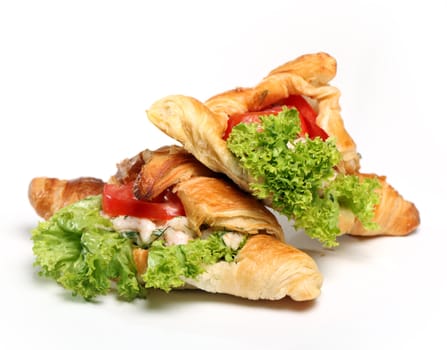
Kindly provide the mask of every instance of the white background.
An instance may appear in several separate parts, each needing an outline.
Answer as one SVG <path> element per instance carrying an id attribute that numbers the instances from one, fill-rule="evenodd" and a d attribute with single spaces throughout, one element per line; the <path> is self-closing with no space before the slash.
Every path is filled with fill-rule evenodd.
<path id="1" fill-rule="evenodd" d="M 168 347 L 198 348 L 317 349 L 445 349 L 447 344 L 445 332 L 447 307 L 446 260 L 446 185 L 444 167 L 446 159 L 445 130 L 446 108 L 446 10 L 443 1 L 398 2 L 356 1 L 189 1 L 27 1 L 3 1 L 0 6 L 0 136 L 1 168 L 0 335 L 0 348 L 73 349 L 106 348 L 111 349 Z M 332 84 L 340 88 L 342 111 L 346 127 L 356 141 L 362 157 L 363 171 L 387 175 L 390 183 L 418 206 L 423 221 L 417 232 L 405 238 L 358 239 L 344 236 L 338 249 L 326 250 L 295 231 L 281 218 L 290 243 L 308 251 L 316 260 L 325 278 L 321 296 L 315 303 L 248 301 L 226 296 L 194 292 L 151 293 L 148 299 L 131 303 L 121 302 L 111 295 L 90 303 L 76 299 L 52 282 L 37 277 L 29 233 L 39 220 L 27 201 L 27 185 L 34 176 L 68 177 L 94 176 L 106 179 L 115 171 L 115 163 L 142 150 L 173 143 L 147 122 L 145 110 L 156 100 L 169 94 L 184 94 L 203 99 L 236 86 L 253 86 L 273 68 L 304 53 L 326 51 L 338 60 L 338 73 Z"/>

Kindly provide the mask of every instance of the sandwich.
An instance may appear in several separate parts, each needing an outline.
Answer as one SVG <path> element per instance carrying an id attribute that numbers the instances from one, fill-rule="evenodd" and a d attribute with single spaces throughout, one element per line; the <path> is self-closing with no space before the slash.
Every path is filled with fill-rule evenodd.
<path id="1" fill-rule="evenodd" d="M 105 182 L 98 178 L 84 177 L 69 181 L 55 178 L 41 177 L 32 179 L 29 188 L 29 200 L 38 215 L 44 218 L 32 232 L 33 250 L 36 257 L 35 263 L 40 269 L 39 274 L 53 279 L 63 287 L 88 300 L 115 290 L 122 299 L 130 300 L 145 295 L 148 289 L 155 288 L 168 292 L 174 289 L 193 288 L 213 293 L 222 293 L 255 300 L 260 299 L 275 300 L 287 297 L 297 301 L 311 300 L 319 297 L 322 277 L 314 260 L 307 254 L 284 242 L 284 234 L 275 216 L 258 200 L 237 188 L 231 181 L 205 167 L 180 146 L 166 146 L 154 151 L 146 150 L 118 163 L 116 173 Z"/>
<path id="2" fill-rule="evenodd" d="M 413 232 L 420 223 L 419 213 L 414 203 L 406 200 L 387 182 L 386 176 L 360 173 L 360 158 L 355 142 L 345 129 L 339 106 L 339 90 L 329 84 L 336 72 L 336 60 L 326 53 L 318 53 L 301 56 L 274 69 L 258 84 L 251 88 L 237 88 L 217 95 L 203 102 L 186 95 L 171 95 L 156 101 L 147 111 L 147 118 L 162 131 L 179 142 L 203 164 L 213 171 L 224 174 L 243 190 L 250 193 L 278 212 L 294 222 L 294 226 L 319 241 L 326 247 L 338 246 L 337 237 L 342 234 L 365 236 L 388 235 L 402 236 Z"/>

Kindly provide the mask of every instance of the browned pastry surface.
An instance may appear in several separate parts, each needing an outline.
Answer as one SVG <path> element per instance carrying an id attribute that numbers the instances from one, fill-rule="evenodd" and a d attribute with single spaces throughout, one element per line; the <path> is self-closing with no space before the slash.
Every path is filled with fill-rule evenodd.
<path id="1" fill-rule="evenodd" d="M 150 200 L 157 197 L 166 189 L 177 183 L 184 181 L 195 176 L 215 176 L 214 173 L 199 162 L 189 153 L 183 148 L 176 146 L 165 146 L 153 152 L 141 169 L 136 179 L 135 186 L 135 194 L 139 199 Z"/>
<path id="2" fill-rule="evenodd" d="M 30 203 L 38 215 L 45 219 L 49 218 L 58 210 L 85 197 L 102 193 L 104 182 L 99 179 L 91 177 L 82 177 L 71 180 L 63 180 L 55 178 L 43 177 L 37 177 L 32 180 L 28 189 L 28 195 Z"/>
<path id="3" fill-rule="evenodd" d="M 243 190 L 250 192 L 250 183 L 255 181 L 240 165 L 238 161 L 231 153 L 222 137 L 226 129 L 228 117 L 233 114 L 262 109 L 290 95 L 301 94 L 314 101 L 314 105 L 318 113 L 317 122 L 319 126 L 336 139 L 337 145 L 343 156 L 343 161 L 338 167 L 338 171 L 364 176 L 359 173 L 358 155 L 355 144 L 344 128 L 338 103 L 339 91 L 327 83 L 334 77 L 336 70 L 336 62 L 331 56 L 322 53 L 311 55 L 304 55 L 275 69 L 254 88 L 238 88 L 215 96 L 203 103 L 191 97 L 180 95 L 168 96 L 154 103 L 147 111 L 148 119 L 164 132 L 178 141 L 201 162 L 213 171 L 225 174 Z M 380 228 L 373 230 L 366 230 L 354 217 L 351 212 L 342 211 L 339 225 L 341 232 L 356 235 L 405 235 L 415 230 L 420 222 L 419 213 L 414 204 L 406 200 L 380 176 L 381 190 L 381 203 L 376 207 L 375 216 Z M 270 201 L 266 199 L 265 204 L 269 205 Z"/>
<path id="4" fill-rule="evenodd" d="M 420 225 L 420 217 L 419 212 L 414 203 L 406 200 L 386 181 L 386 177 L 373 174 L 357 174 L 362 178 L 377 178 L 381 185 L 378 191 L 381 200 L 375 209 L 375 215 L 373 220 L 380 226 L 376 229 L 372 230 L 365 229 L 359 220 L 355 219 L 351 213 L 343 212 L 340 219 L 340 226 L 343 233 L 348 233 L 353 235 L 364 236 L 386 235 L 401 236 L 406 235 L 414 231 Z"/>
<path id="5" fill-rule="evenodd" d="M 275 300 L 281 299 L 287 296 L 297 301 L 313 300 L 319 296 L 323 279 L 314 260 L 307 254 L 268 235 L 260 234 L 250 236 L 244 246 L 239 252 L 234 262 L 221 262 L 206 267 L 205 272 L 193 279 L 184 279 L 189 285 L 213 293 L 224 293 L 254 300 L 262 299 Z M 137 269 L 141 273 L 147 269 L 147 260 L 148 250 L 135 249 L 133 254 Z"/>
<path id="6" fill-rule="evenodd" d="M 335 87 L 328 84 L 335 77 L 337 66 L 335 59 L 328 54 L 320 52 L 321 53 L 303 55 L 274 69 L 258 84 L 251 88 L 238 88 L 217 95 L 207 100 L 204 104 L 213 112 L 229 116 L 246 112 L 262 110 L 292 95 L 301 95 L 307 98 L 318 114 L 316 123 L 330 136 L 335 137 L 337 146 L 343 157 L 343 161 L 339 165 L 340 169 L 349 173 L 359 170 L 359 156 L 356 149 L 356 144 L 346 130 L 341 115 L 341 109 L 339 103 L 340 91 Z"/>
<path id="7" fill-rule="evenodd" d="M 189 172 L 190 176 L 184 177 L 183 172 L 174 172 L 177 177 L 174 189 L 183 203 L 190 227 L 198 231 L 203 228 L 226 230 L 250 235 L 246 243 L 237 256 L 235 262 L 222 261 L 205 267 L 205 272 L 193 280 L 184 281 L 190 286 L 214 293 L 224 293 L 251 299 L 278 299 L 288 296 L 295 300 L 310 300 L 319 296 L 322 282 L 322 277 L 316 264 L 310 256 L 299 250 L 282 242 L 284 238 L 283 232 L 274 215 L 257 200 L 240 190 L 231 183 L 219 178 L 207 177 Z M 29 190 L 30 200 L 37 213 L 48 219 L 57 209 L 81 199 L 88 195 L 101 193 L 104 184 L 101 180 L 90 178 L 83 178 L 70 181 L 46 178 L 37 178 L 32 180 Z M 118 164 L 119 172 L 111 179 L 115 181 L 139 177 L 139 172 L 145 172 L 145 165 L 155 159 L 155 164 L 170 164 L 177 164 L 180 156 L 189 159 L 190 156 L 174 146 L 162 149 L 161 163 L 157 161 L 158 153 L 147 151 Z M 133 251 L 133 258 L 139 274 L 144 273 L 147 267 L 148 250 L 135 247 Z M 168 170 L 164 176 L 154 178 L 163 182 L 163 177 L 173 178 Z M 185 164 L 189 164 L 187 168 L 195 168 L 196 161 L 189 160 Z M 173 157 L 174 161 L 170 162 L 169 157 Z M 165 152 L 168 148 L 173 152 Z"/>
<path id="8" fill-rule="evenodd" d="M 210 169 L 216 172 L 225 174 L 239 186 L 245 190 L 249 190 L 248 184 L 250 180 L 236 159 L 227 148 L 226 143 L 222 138 L 227 125 L 227 117 L 222 114 L 214 113 L 202 103 L 194 98 L 180 95 L 175 95 L 164 98 L 153 104 L 151 108 L 147 111 L 148 117 L 155 125 L 167 134 L 183 144 L 184 148 L 203 164 Z"/>
<path id="9" fill-rule="evenodd" d="M 273 214 L 265 208 L 261 202 L 241 191 L 231 184 L 221 179 L 205 177 L 196 177 L 181 182 L 174 188 L 183 205 L 192 229 L 198 232 L 200 228 L 203 224 L 216 228 L 226 229 L 233 231 L 252 234 L 263 233 L 273 234 L 277 239 L 284 240 L 283 232 L 281 228 Z"/>
<path id="10" fill-rule="evenodd" d="M 150 160 L 154 152 L 147 149 L 145 149 L 134 156 L 130 158 L 126 158 L 117 164 L 117 172 L 109 179 L 109 183 L 120 184 L 126 184 L 130 182 L 135 181 L 145 163 Z"/>

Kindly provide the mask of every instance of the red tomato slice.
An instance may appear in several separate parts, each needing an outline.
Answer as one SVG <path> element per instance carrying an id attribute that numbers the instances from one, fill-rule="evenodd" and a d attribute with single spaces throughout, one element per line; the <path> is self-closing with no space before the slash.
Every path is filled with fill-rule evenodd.
<path id="1" fill-rule="evenodd" d="M 284 105 L 296 107 L 302 117 L 308 122 L 309 133 L 309 137 L 314 138 L 318 136 L 325 140 L 328 138 L 327 133 L 317 125 L 316 118 L 317 118 L 317 114 L 308 102 L 305 100 L 303 96 L 299 95 L 292 95 L 283 101 Z"/>
<path id="2" fill-rule="evenodd" d="M 271 114 L 276 115 L 283 109 L 279 105 L 278 107 L 274 107 L 260 111 L 254 112 L 248 112 L 240 114 L 230 116 L 227 123 L 227 128 L 223 136 L 223 140 L 227 140 L 234 126 L 235 126 L 241 123 L 260 123 L 260 116 L 271 115 Z"/>
<path id="3" fill-rule="evenodd" d="M 230 116 L 227 124 L 227 128 L 222 139 L 227 140 L 234 126 L 240 123 L 247 123 L 260 122 L 259 116 L 270 115 L 276 115 L 281 112 L 284 106 L 291 108 L 295 107 L 299 112 L 299 116 L 301 123 L 301 130 L 300 136 L 307 134 L 312 138 L 319 136 L 324 140 L 329 136 L 316 124 L 316 120 L 317 114 L 304 98 L 299 95 L 294 95 L 282 101 L 280 105 L 266 109 L 261 111 L 251 112 Z"/>
<path id="4" fill-rule="evenodd" d="M 168 189 L 157 198 L 152 201 L 145 201 L 137 199 L 134 195 L 133 190 L 133 182 L 124 185 L 106 184 L 104 187 L 102 199 L 102 210 L 108 215 L 113 217 L 121 215 L 125 215 L 154 220 L 168 220 L 174 217 L 185 215 L 184 209 L 182 204 L 177 196 Z"/>
<path id="5" fill-rule="evenodd" d="M 276 106 L 260 111 L 252 112 L 248 112 L 236 115 L 230 116 L 230 117 L 227 123 L 227 128 L 223 136 L 223 140 L 227 140 L 234 126 L 235 126 L 241 123 L 260 123 L 260 116 L 272 115 L 276 115 L 283 110 L 283 106 Z M 307 123 L 300 115 L 301 125 L 302 130 L 301 135 L 308 133 L 308 128 Z"/>

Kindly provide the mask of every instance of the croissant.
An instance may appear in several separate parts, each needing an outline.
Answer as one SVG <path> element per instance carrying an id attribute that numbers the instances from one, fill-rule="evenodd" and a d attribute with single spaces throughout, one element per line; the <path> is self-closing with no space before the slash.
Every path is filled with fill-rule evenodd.
<path id="1" fill-rule="evenodd" d="M 222 137 L 227 127 L 228 116 L 250 110 L 259 110 L 291 94 L 303 94 L 317 101 L 316 107 L 318 111 L 317 123 L 330 136 L 334 136 L 338 150 L 342 153 L 342 162 L 336 166 L 339 173 L 347 172 L 360 178 L 376 177 L 379 182 L 379 204 L 375 207 L 374 218 L 379 227 L 372 229 L 365 229 L 352 213 L 341 209 L 339 224 L 340 232 L 355 235 L 405 235 L 415 230 L 420 222 L 419 212 L 413 203 L 405 200 L 384 178 L 372 174 L 368 176 L 359 173 L 359 163 L 355 144 L 344 128 L 338 103 L 339 91 L 326 83 L 335 75 L 335 60 L 328 55 L 323 53 L 315 55 L 306 55 L 285 64 L 272 71 L 260 84 L 251 89 L 236 89 L 216 96 L 203 103 L 192 97 L 180 95 L 168 96 L 157 101 L 147 110 L 148 119 L 161 130 L 178 141 L 201 162 L 213 171 L 225 174 L 243 190 L 253 193 L 250 184 L 257 182 L 242 166 L 229 150 L 226 142 Z M 265 204 L 272 206 L 270 198 L 265 198 Z M 281 212 L 281 208 L 273 208 Z"/>
<path id="2" fill-rule="evenodd" d="M 212 293 L 223 293 L 254 300 L 262 299 L 273 300 L 278 300 L 288 296 L 292 299 L 298 301 L 312 300 L 320 295 L 320 289 L 322 282 L 322 278 L 314 261 L 307 254 L 268 235 L 263 234 L 251 235 L 232 263 L 221 262 L 207 267 L 205 272 L 195 279 L 186 279 L 187 285 Z M 147 267 L 147 260 L 148 250 L 135 249 L 133 255 L 139 272 L 143 273 Z"/>
<path id="3" fill-rule="evenodd" d="M 227 126 L 227 118 L 220 114 L 215 113 L 210 110 L 202 103 L 194 98 L 180 95 L 172 95 L 164 98 L 154 103 L 147 112 L 149 120 L 169 136 L 182 143 L 183 147 L 208 168 L 215 172 L 225 174 L 240 187 L 249 192 L 249 183 L 250 179 L 237 160 L 228 149 L 222 136 Z"/>
<path id="4" fill-rule="evenodd" d="M 179 198 L 184 208 L 187 224 L 183 225 L 180 217 L 166 223 L 162 231 L 164 236 L 168 234 L 175 238 L 181 230 L 185 230 L 185 234 L 193 234 L 204 239 L 214 232 L 227 232 L 231 235 L 246 235 L 246 241 L 237 253 L 233 261 L 222 260 L 204 267 L 204 271 L 197 276 L 191 277 L 183 277 L 184 286 L 197 288 L 208 292 L 229 294 L 245 298 L 276 300 L 288 296 L 296 301 L 312 300 L 319 296 L 322 283 L 322 277 L 315 262 L 309 255 L 283 242 L 284 234 L 276 218 L 260 201 L 240 190 L 231 182 L 208 170 L 204 172 L 196 170 L 204 167 L 181 147 L 172 146 L 153 151 L 143 151 L 136 156 L 118 163 L 118 172 L 108 181 L 116 185 L 135 182 L 134 193 L 145 198 L 146 194 L 141 194 L 141 186 L 155 182 L 154 188 L 163 191 L 170 188 Z M 88 178 L 82 178 L 72 182 L 46 178 L 45 191 L 30 185 L 30 198 L 43 198 L 48 208 L 60 207 L 62 202 L 66 205 L 75 198 L 85 197 L 84 186 Z M 132 249 L 132 257 L 140 282 L 147 273 L 152 249 L 135 244 Z M 72 196 L 63 199 L 64 193 L 51 187 L 70 183 Z M 55 213 L 39 211 L 40 215 L 48 218 Z M 175 244 L 167 236 L 166 243 Z M 157 182 L 161 182 L 164 186 L 157 186 Z M 127 219 L 117 218 L 119 222 Z M 35 178 L 32 183 L 38 183 Z M 171 225 L 173 230 L 168 230 Z"/>
<path id="5" fill-rule="evenodd" d="M 145 186 L 157 188 L 156 195 L 171 187 L 181 201 L 191 229 L 200 235 L 203 228 L 208 226 L 223 228 L 236 232 L 242 232 L 251 234 L 268 233 L 274 235 L 278 240 L 284 241 L 284 234 L 275 217 L 261 202 L 241 191 L 231 183 L 223 179 L 211 176 L 217 176 L 199 162 L 189 153 L 179 146 L 166 146 L 152 152 L 151 156 L 142 167 L 135 183 L 135 194 L 137 198 L 146 199 L 147 195 L 140 193 L 153 192 L 144 190 Z"/>
<path id="6" fill-rule="evenodd" d="M 180 182 L 195 176 L 214 176 L 211 171 L 200 163 L 189 153 L 182 148 L 175 146 L 166 146 L 152 152 L 150 157 L 141 168 L 136 179 L 135 186 L 135 193 L 138 198 L 148 200 L 155 198 L 168 188 Z"/>
<path id="7" fill-rule="evenodd" d="M 28 195 L 30 203 L 38 215 L 45 219 L 49 219 L 55 212 L 64 207 L 88 196 L 100 194 L 103 190 L 104 182 L 100 179 L 89 177 L 82 177 L 71 180 L 63 180 L 55 178 L 43 177 L 37 177 L 30 182 L 28 190 Z"/>
<path id="8" fill-rule="evenodd" d="M 375 210 L 375 216 L 373 221 L 379 224 L 379 228 L 370 230 L 365 229 L 359 220 L 352 215 L 352 213 L 344 212 L 341 216 L 340 221 L 341 231 L 352 235 L 363 236 L 388 235 L 397 236 L 403 236 L 415 230 L 420 225 L 420 218 L 419 213 L 416 207 L 413 203 L 406 200 L 390 185 L 386 181 L 386 177 L 382 176 L 377 177 L 375 174 L 357 174 L 361 178 L 376 178 L 380 182 L 380 186 L 378 190 L 380 200 Z"/>
<path id="9" fill-rule="evenodd" d="M 292 95 L 304 95 L 318 113 L 316 121 L 319 127 L 323 129 L 329 136 L 335 137 L 337 146 L 342 155 L 342 160 L 338 167 L 349 173 L 353 173 L 359 169 L 359 158 L 355 142 L 345 129 L 339 104 L 340 91 L 335 87 L 328 84 L 336 75 L 337 64 L 335 59 L 326 53 L 320 53 L 303 55 L 274 69 L 258 84 L 252 88 L 239 88 L 222 93 L 208 99 L 204 104 L 212 111 L 225 120 L 230 116 L 247 112 L 262 110 Z"/>

